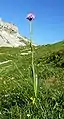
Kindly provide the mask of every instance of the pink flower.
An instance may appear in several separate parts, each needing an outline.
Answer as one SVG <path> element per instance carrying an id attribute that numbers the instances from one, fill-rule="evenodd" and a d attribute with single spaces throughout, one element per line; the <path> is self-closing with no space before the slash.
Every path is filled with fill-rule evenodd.
<path id="1" fill-rule="evenodd" d="M 27 19 L 30 21 L 34 20 L 35 19 L 35 15 L 31 13 L 29 13 L 26 18 Z"/>

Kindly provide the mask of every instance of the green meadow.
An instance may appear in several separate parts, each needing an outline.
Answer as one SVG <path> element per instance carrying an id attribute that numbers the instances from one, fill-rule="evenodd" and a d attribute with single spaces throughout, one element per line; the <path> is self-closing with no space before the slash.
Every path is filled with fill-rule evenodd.
<path id="1" fill-rule="evenodd" d="M 15 47 L 11 48 L 1 47 L 0 50 L 0 119 L 64 119 L 64 41 L 62 41 L 54 44 L 50 44 L 39 46 L 34 46 L 34 60 L 35 72 L 37 75 L 37 79 L 38 83 L 37 88 L 37 96 L 35 104 L 34 101 L 34 95 L 33 82 L 34 84 L 33 78 L 33 74 L 31 64 L 31 51 L 30 46 L 14 48 Z"/>

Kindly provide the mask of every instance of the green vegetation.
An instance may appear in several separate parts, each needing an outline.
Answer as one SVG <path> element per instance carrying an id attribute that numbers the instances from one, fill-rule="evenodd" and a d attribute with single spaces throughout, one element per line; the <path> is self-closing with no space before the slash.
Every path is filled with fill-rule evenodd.
<path id="1" fill-rule="evenodd" d="M 0 48 L 0 119 L 64 119 L 64 41 L 62 41 L 60 42 L 52 45 L 38 46 L 34 47 L 34 59 L 35 71 L 37 75 L 38 81 L 38 92 L 37 96 L 36 103 L 33 102 L 34 100 L 33 78 L 33 74 L 31 64 L 31 53 L 29 53 L 30 50 L 30 46 L 15 48 L 6 48 L 4 47 Z M 24 55 L 21 53 L 28 53 L 27 55 L 25 54 Z"/>

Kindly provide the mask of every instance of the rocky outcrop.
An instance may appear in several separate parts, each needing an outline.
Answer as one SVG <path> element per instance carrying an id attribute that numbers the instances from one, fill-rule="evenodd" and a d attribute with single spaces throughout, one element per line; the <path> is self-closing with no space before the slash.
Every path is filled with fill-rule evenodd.
<path id="1" fill-rule="evenodd" d="M 15 25 L 11 23 L 6 22 L 1 19 L 0 20 L 0 47 L 12 47 L 25 46 L 29 43 L 29 40 L 28 39 L 23 37 L 24 36 L 21 36 L 18 30 L 18 27 Z"/>

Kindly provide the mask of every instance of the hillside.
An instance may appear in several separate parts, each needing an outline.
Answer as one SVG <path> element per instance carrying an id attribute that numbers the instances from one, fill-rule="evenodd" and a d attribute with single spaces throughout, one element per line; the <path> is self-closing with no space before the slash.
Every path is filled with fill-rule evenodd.
<path id="1" fill-rule="evenodd" d="M 33 88 L 33 81 L 31 69 L 31 55 L 30 46 L 18 47 L 19 48 L 1 47 L 0 50 L 0 119 L 64 119 L 64 41 L 62 41 L 51 45 L 50 44 L 43 46 L 45 45 L 39 46 L 34 46 L 34 61 L 35 69 L 38 79 L 38 91 L 37 104 L 35 105 L 32 104 L 32 98 L 30 97 L 34 97 Z"/>

